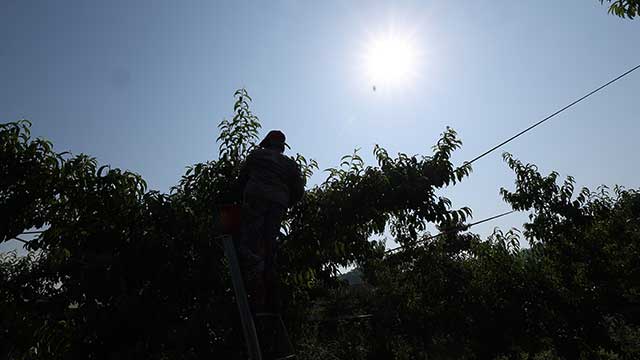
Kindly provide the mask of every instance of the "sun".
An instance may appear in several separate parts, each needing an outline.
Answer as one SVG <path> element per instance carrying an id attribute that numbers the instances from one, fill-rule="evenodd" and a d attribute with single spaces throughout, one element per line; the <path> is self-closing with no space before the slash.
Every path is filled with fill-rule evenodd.
<path id="1" fill-rule="evenodd" d="M 416 69 L 418 57 L 418 53 L 412 37 L 392 32 L 371 37 L 365 46 L 364 63 L 365 74 L 368 80 L 375 89 L 396 87 L 406 85 L 416 74 Z"/>

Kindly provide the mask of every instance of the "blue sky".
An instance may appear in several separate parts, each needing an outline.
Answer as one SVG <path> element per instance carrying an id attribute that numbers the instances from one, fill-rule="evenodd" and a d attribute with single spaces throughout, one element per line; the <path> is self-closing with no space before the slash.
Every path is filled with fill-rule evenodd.
<path id="1" fill-rule="evenodd" d="M 640 62 L 640 22 L 612 17 L 598 1 L 415 1 L 380 2 L 366 1 L 273 1 L 267 2 L 171 1 L 47 1 L 3 0 L 0 5 L 0 122 L 27 118 L 33 122 L 33 134 L 53 140 L 57 150 L 94 155 L 99 162 L 141 173 L 152 188 L 166 191 L 177 181 L 187 165 L 217 157 L 217 123 L 232 113 L 234 89 L 246 87 L 254 99 L 252 108 L 262 121 L 264 133 L 272 128 L 283 129 L 294 151 L 318 160 L 322 169 L 337 165 L 341 156 L 360 146 L 364 157 L 372 161 L 371 150 L 376 142 L 393 153 L 426 154 L 447 125 L 456 129 L 465 144 L 454 159 L 462 163 Z M 574 175 L 579 186 L 614 185 L 639 187 L 636 145 L 639 129 L 637 100 L 640 93 L 640 71 L 504 147 L 524 161 L 537 163 L 543 171 L 557 170 L 563 175 Z M 392 88 L 373 91 L 371 83 L 363 76 L 362 57 L 368 40 L 391 29 L 411 36 L 420 55 L 413 79 Z M 476 220 L 507 210 L 498 193 L 500 187 L 512 188 L 514 177 L 496 152 L 475 163 L 473 175 L 460 185 L 445 191 L 457 206 L 471 206 Z M 505 229 L 522 224 L 526 215 L 513 215 L 475 229 L 485 235 L 496 225 Z M 16 244 L 4 244 L 0 249 L 15 248 Z"/>

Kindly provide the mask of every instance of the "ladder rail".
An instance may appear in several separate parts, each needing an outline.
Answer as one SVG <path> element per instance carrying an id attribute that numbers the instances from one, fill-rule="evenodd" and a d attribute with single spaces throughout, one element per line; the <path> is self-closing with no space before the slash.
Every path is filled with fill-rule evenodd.
<path id="1" fill-rule="evenodd" d="M 222 240 L 226 256 L 229 262 L 233 286 L 239 311 L 245 339 L 249 355 L 251 360 L 262 360 L 262 356 L 254 320 L 250 308 L 246 291 L 244 285 L 234 243 L 231 235 L 221 235 Z"/>

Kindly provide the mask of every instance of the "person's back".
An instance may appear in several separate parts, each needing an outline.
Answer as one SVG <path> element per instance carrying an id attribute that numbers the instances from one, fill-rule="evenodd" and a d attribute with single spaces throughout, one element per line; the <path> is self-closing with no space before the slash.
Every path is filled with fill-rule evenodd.
<path id="1" fill-rule="evenodd" d="M 268 352 L 287 354 L 292 350 L 279 348 L 277 344 L 282 343 L 282 337 L 273 332 L 276 327 L 274 314 L 279 313 L 280 301 L 278 291 L 276 256 L 278 251 L 278 238 L 286 210 L 300 200 L 304 192 L 304 181 L 296 162 L 284 155 L 285 137 L 281 131 L 271 131 L 260 144 L 260 148 L 252 150 L 242 167 L 236 186 L 242 195 L 242 220 L 241 233 L 238 245 L 238 252 L 250 301 L 261 335 L 261 345 L 269 346 Z"/>
<path id="2" fill-rule="evenodd" d="M 245 181 L 243 194 L 243 198 L 260 198 L 277 203 L 285 207 L 289 207 L 296 203 L 302 195 L 304 189 L 300 172 L 296 163 L 291 159 L 283 155 L 279 150 L 271 148 L 259 148 L 251 152 L 247 158 L 241 176 L 241 181 Z"/>

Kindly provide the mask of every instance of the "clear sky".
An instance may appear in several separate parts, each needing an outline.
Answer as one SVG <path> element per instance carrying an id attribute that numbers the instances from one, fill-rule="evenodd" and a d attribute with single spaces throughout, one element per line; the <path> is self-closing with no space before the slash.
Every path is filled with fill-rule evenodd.
<path id="1" fill-rule="evenodd" d="M 264 133 L 272 128 L 283 129 L 294 151 L 318 160 L 322 169 L 337 165 L 341 156 L 358 146 L 371 164 L 373 144 L 380 144 L 393 153 L 426 154 L 447 125 L 457 130 L 464 144 L 455 161 L 465 161 L 640 62 L 640 20 L 630 21 L 611 16 L 597 0 L 550 1 L 281 1 L 49 1 L 1 0 L 0 9 L 0 122 L 30 118 L 34 135 L 52 139 L 57 150 L 94 155 L 99 162 L 141 173 L 153 189 L 166 191 L 177 182 L 187 165 L 217 157 L 217 123 L 232 114 L 233 90 L 245 86 L 254 99 L 252 108 L 262 121 Z M 563 175 L 574 175 L 578 186 L 614 185 L 640 187 L 636 142 L 639 134 L 640 70 L 503 148 L 524 161 L 537 163 L 543 171 L 557 170 Z M 476 220 L 510 209 L 498 195 L 499 187 L 512 188 L 514 178 L 497 151 L 476 163 L 471 178 L 446 192 L 457 206 L 471 206 Z M 418 55 L 409 78 L 388 88 L 371 82 L 363 72 L 363 59 L 371 40 L 393 31 L 410 39 Z M 512 215 L 475 229 L 485 235 L 496 225 L 505 229 L 522 224 L 525 215 Z M 15 248 L 15 244 L 4 244 L 0 249 Z"/>

